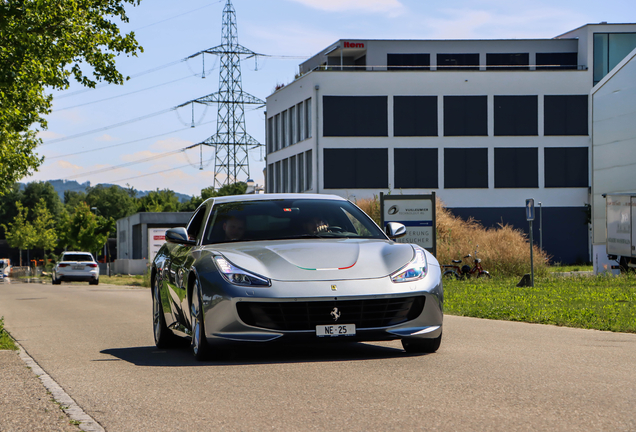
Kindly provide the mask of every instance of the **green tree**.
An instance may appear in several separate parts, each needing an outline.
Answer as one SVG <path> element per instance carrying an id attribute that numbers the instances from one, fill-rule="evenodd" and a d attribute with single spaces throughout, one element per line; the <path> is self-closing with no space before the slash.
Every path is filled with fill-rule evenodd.
<path id="1" fill-rule="evenodd" d="M 8 226 L 3 224 L 7 241 L 10 247 L 18 248 L 20 253 L 20 266 L 22 266 L 22 250 L 30 250 L 35 245 L 37 234 L 32 224 L 27 221 L 28 212 L 28 208 L 24 208 L 19 200 L 16 204 L 17 214 L 12 223 L 9 223 Z"/>
<path id="2" fill-rule="evenodd" d="M 87 199 L 86 198 L 86 193 L 82 191 L 77 191 L 65 190 L 64 193 L 64 205 L 67 211 L 73 211 L 81 203 L 86 203 Z"/>
<path id="3" fill-rule="evenodd" d="M 26 184 L 22 194 L 22 202 L 25 208 L 34 209 L 43 199 L 46 206 L 52 215 L 54 219 L 58 218 L 63 208 L 63 205 L 58 194 L 52 184 L 48 182 L 31 182 Z M 29 221 L 33 221 L 35 217 L 35 213 L 33 213 Z"/>
<path id="4" fill-rule="evenodd" d="M 22 200 L 22 192 L 18 183 L 14 183 L 5 195 L 0 195 L 0 239 L 5 239 L 5 231 L 4 226 L 12 221 L 18 214 L 16 203 Z"/>
<path id="5" fill-rule="evenodd" d="M 129 216 L 137 212 L 137 203 L 135 199 L 129 195 L 129 191 L 118 186 L 113 185 L 108 187 L 103 185 L 99 185 L 87 189 L 86 202 L 91 208 L 96 207 L 99 215 L 116 220 Z"/>
<path id="6" fill-rule="evenodd" d="M 233 195 L 240 195 L 245 194 L 248 185 L 244 182 L 237 182 L 237 183 L 226 185 L 222 187 L 217 191 L 213 186 L 208 187 L 201 190 L 201 196 L 194 196 L 188 201 L 181 204 L 180 211 L 194 211 L 207 199 L 213 197 Z"/>
<path id="7" fill-rule="evenodd" d="M 35 155 L 35 149 L 42 141 L 37 137 L 38 129 L 46 129 L 47 125 L 43 116 L 50 112 L 53 98 L 46 89 L 68 89 L 71 76 L 84 86 L 94 87 L 97 81 L 122 84 L 125 79 L 116 68 L 115 61 L 118 54 L 136 55 L 142 49 L 135 39 L 134 33 L 122 35 L 114 19 L 124 22 L 128 22 L 124 4 L 138 5 L 141 0 L 6 0 L 0 2 L 0 161 L 0 195 L 4 194 L 14 182 L 37 169 L 44 159 Z M 93 72 L 91 78 L 83 73 L 88 68 Z"/>
<path id="8" fill-rule="evenodd" d="M 157 189 L 156 191 L 151 191 L 145 196 L 140 198 L 138 210 L 140 212 L 178 212 L 180 209 L 180 204 L 178 198 L 173 191 L 166 189 L 161 190 Z"/>
<path id="9" fill-rule="evenodd" d="M 246 193 L 247 187 L 247 183 L 243 182 L 238 182 L 222 186 L 217 192 L 213 187 L 204 188 L 201 192 L 203 200 L 212 197 L 234 195 L 241 195 Z"/>
<path id="10" fill-rule="evenodd" d="M 106 218 L 94 214 L 86 203 L 81 203 L 76 207 L 75 211 L 71 214 L 64 212 L 61 217 L 58 227 L 59 246 L 65 249 L 87 251 L 94 253 L 98 253 L 107 241 L 109 232 L 114 229 L 115 221 L 111 218 Z"/>
<path id="11" fill-rule="evenodd" d="M 34 219 L 32 225 L 34 229 L 35 233 L 37 233 L 34 244 L 34 247 L 42 249 L 44 259 L 46 256 L 46 251 L 55 248 L 57 241 L 57 234 L 55 228 L 55 221 L 47 206 L 45 199 L 41 198 L 34 210 Z"/>

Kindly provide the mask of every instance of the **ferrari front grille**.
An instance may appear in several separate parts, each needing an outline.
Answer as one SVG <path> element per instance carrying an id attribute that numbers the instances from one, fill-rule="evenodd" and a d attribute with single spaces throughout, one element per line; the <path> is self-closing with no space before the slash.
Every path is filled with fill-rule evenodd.
<path id="1" fill-rule="evenodd" d="M 423 296 L 361 300 L 302 301 L 251 302 L 247 301 L 237 303 L 237 310 L 240 318 L 246 325 L 275 330 L 314 330 L 317 325 L 336 323 L 355 324 L 357 329 L 386 327 L 396 325 L 416 318 L 423 311 L 425 300 Z"/>

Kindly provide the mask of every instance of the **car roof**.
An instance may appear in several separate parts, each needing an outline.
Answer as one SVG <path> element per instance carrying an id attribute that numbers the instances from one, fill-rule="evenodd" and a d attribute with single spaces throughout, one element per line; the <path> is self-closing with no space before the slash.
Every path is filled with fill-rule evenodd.
<path id="1" fill-rule="evenodd" d="M 292 193 L 278 193 L 274 194 L 253 194 L 237 195 L 225 196 L 209 198 L 206 202 L 211 201 L 215 204 L 235 202 L 254 201 L 262 201 L 282 199 L 293 199 L 326 200 L 332 200 L 347 201 L 346 199 L 341 197 L 341 196 L 329 194 L 314 194 Z"/>

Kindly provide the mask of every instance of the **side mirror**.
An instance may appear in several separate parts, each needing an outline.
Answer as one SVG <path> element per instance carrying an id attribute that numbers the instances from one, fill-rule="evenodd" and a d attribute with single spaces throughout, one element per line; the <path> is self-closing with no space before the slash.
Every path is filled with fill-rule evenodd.
<path id="1" fill-rule="evenodd" d="M 165 234 L 165 238 L 167 242 L 172 243 L 184 245 L 196 245 L 196 240 L 190 240 L 187 232 L 186 228 L 182 227 L 172 228 L 167 230 Z"/>
<path id="2" fill-rule="evenodd" d="M 388 222 L 385 228 L 385 232 L 390 239 L 400 238 L 406 235 L 406 228 L 403 224 L 396 222 Z"/>

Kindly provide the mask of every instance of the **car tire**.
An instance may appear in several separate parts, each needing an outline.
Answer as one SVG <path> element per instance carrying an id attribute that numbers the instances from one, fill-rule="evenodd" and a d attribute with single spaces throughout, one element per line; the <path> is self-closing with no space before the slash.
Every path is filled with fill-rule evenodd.
<path id="1" fill-rule="evenodd" d="M 95 279 L 97 280 L 93 280 L 89 281 L 89 284 L 92 285 L 98 285 L 99 283 L 99 279 Z"/>
<path id="2" fill-rule="evenodd" d="M 153 300 L 153 333 L 156 347 L 162 349 L 177 347 L 178 337 L 173 334 L 167 327 L 164 316 L 159 290 L 159 285 L 158 278 L 155 278 L 155 281 L 153 285 L 153 292 L 152 296 Z"/>
<path id="3" fill-rule="evenodd" d="M 442 340 L 442 334 L 436 338 L 431 339 L 413 338 L 405 338 L 401 340 L 404 350 L 408 353 L 432 353 L 436 352 L 439 348 Z"/>
<path id="4" fill-rule="evenodd" d="M 52 284 L 55 285 L 59 285 L 61 284 L 61 280 L 60 280 L 56 278 L 55 279 L 55 274 L 53 274 L 52 277 Z"/>
<path id="5" fill-rule="evenodd" d="M 205 335 L 205 327 L 203 309 L 200 287 L 199 282 L 197 280 L 193 289 L 193 291 L 191 310 L 192 334 L 191 349 L 196 360 L 201 361 L 208 359 L 210 356 L 210 348 Z"/>

